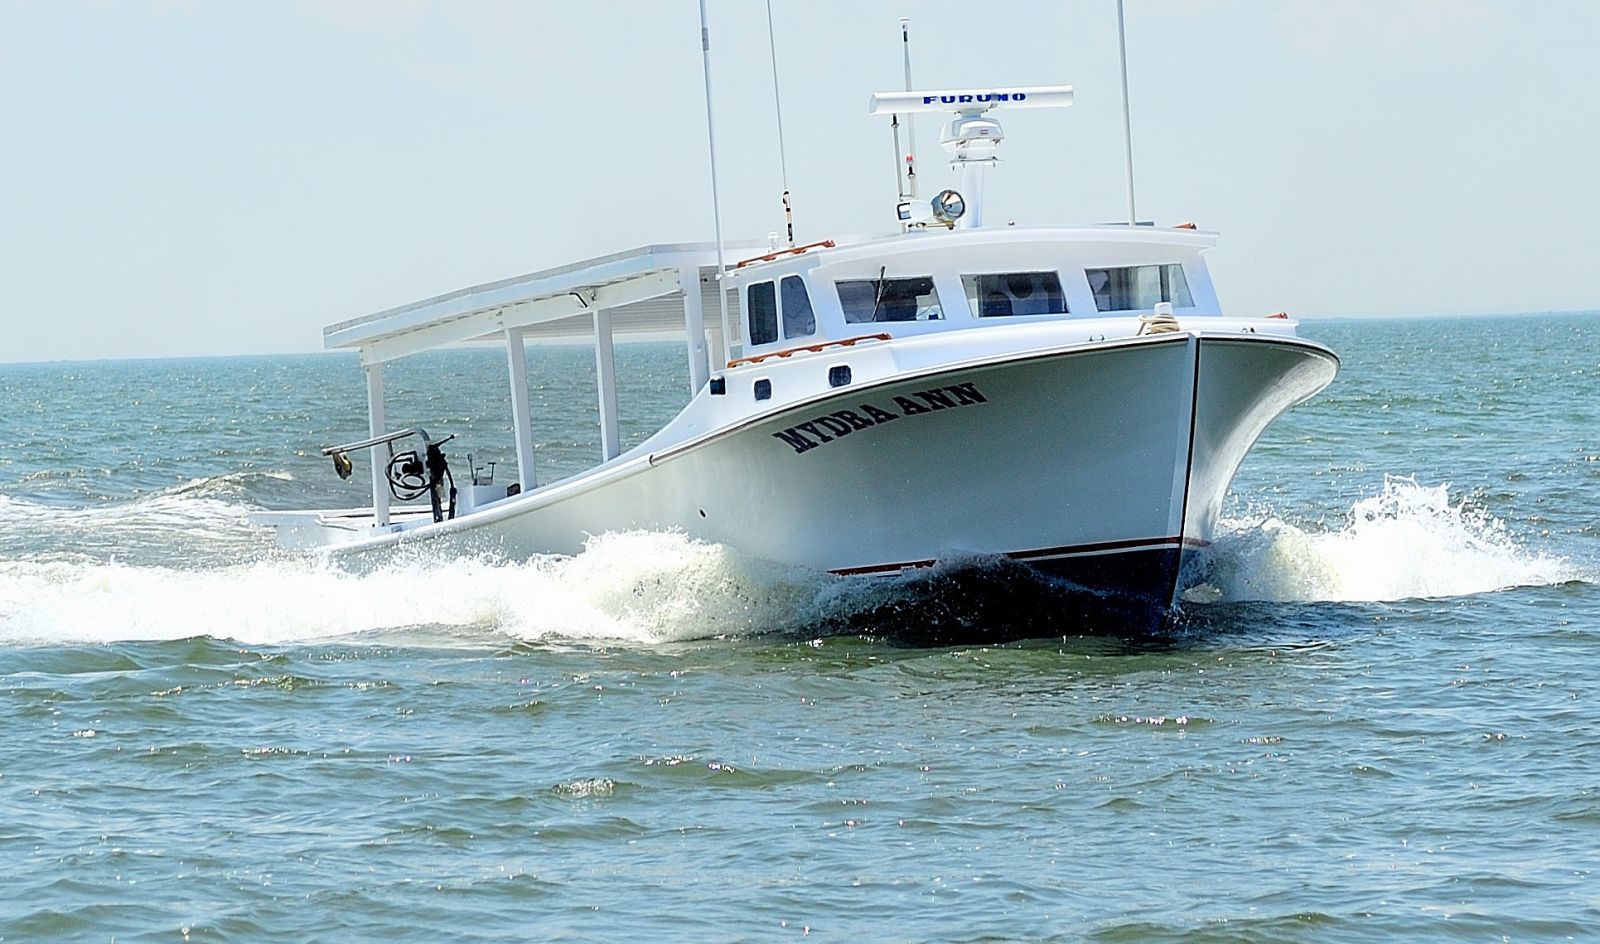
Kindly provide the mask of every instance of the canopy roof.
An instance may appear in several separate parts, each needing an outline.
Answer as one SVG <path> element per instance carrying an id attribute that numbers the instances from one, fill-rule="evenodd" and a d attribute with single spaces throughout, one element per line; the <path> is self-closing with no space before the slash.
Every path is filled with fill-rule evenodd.
<path id="1" fill-rule="evenodd" d="M 500 337 L 509 328 L 522 328 L 525 337 L 555 339 L 593 336 L 593 310 L 609 309 L 614 332 L 661 333 L 684 331 L 683 281 L 695 279 L 708 321 L 718 317 L 716 248 L 714 244 L 663 244 L 647 246 L 468 288 L 328 326 L 323 332 L 326 349 L 359 349 L 364 363 L 378 363 L 451 343 Z M 767 248 L 764 243 L 743 242 L 724 246 L 731 265 L 738 254 Z M 736 309 L 736 295 L 729 298 L 730 310 Z"/>

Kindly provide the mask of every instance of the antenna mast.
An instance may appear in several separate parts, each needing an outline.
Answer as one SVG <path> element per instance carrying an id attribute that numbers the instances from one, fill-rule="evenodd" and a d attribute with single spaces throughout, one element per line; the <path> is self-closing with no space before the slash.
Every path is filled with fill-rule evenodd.
<path id="1" fill-rule="evenodd" d="M 713 124 L 712 91 L 709 46 L 709 36 L 705 0 L 699 0 L 708 137 L 717 264 L 717 289 L 723 338 L 722 362 L 725 367 L 730 357 L 733 336 L 730 327 L 726 289 L 724 285 L 726 274 L 725 252 L 722 232 L 717 180 L 715 138 Z"/>
<path id="2" fill-rule="evenodd" d="M 789 185 L 787 180 L 786 157 L 778 70 L 776 62 L 775 41 L 773 26 L 771 0 L 767 0 L 766 6 L 769 35 L 769 50 L 773 75 L 774 95 L 783 190 L 782 198 L 787 234 L 788 244 L 791 248 L 795 246 L 793 219 Z"/>
<path id="3" fill-rule="evenodd" d="M 1122 104 L 1126 166 L 1126 193 L 1128 220 L 1130 226 L 1137 225 L 1132 148 L 1131 141 L 1131 125 L 1123 0 L 1117 0 L 1117 8 L 1121 73 Z"/>
<path id="4" fill-rule="evenodd" d="M 913 200 L 917 197 L 917 183 L 915 173 L 915 125 L 913 116 L 908 115 L 907 122 L 908 149 L 906 159 L 907 198 Z M 902 32 L 905 92 L 909 92 L 913 90 L 908 28 L 909 17 L 901 17 L 900 21 Z"/>
<path id="5" fill-rule="evenodd" d="M 891 115 L 891 128 L 893 135 L 897 181 L 897 212 L 903 232 L 911 226 L 910 202 L 916 198 L 915 153 L 914 120 L 910 114 L 905 115 L 910 151 L 902 150 L 900 137 L 901 115 L 897 113 Z M 908 28 L 909 17 L 901 17 L 899 21 L 902 32 L 905 90 L 909 93 L 912 89 Z"/>

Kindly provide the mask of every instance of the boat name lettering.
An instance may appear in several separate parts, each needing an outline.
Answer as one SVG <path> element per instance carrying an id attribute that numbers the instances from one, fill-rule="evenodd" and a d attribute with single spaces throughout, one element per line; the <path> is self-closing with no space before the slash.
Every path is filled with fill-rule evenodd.
<path id="1" fill-rule="evenodd" d="M 922 104 L 927 105 L 936 103 L 945 104 L 967 104 L 1001 102 L 1021 102 L 1027 100 L 1027 94 L 1023 92 L 983 92 L 979 93 L 963 93 L 940 95 L 924 95 Z"/>
<path id="2" fill-rule="evenodd" d="M 802 453 L 859 430 L 863 430 L 901 418 L 988 402 L 972 382 L 944 386 L 893 397 L 893 406 L 863 403 L 856 409 L 840 409 L 788 427 L 771 435 L 792 447 L 795 453 Z"/>

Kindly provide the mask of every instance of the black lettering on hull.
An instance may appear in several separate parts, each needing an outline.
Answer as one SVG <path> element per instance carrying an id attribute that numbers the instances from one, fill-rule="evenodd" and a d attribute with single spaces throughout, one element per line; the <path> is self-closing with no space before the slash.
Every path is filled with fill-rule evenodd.
<path id="1" fill-rule="evenodd" d="M 941 389 L 930 390 L 918 392 L 913 394 L 934 410 L 953 409 L 959 404 Z"/>
<path id="2" fill-rule="evenodd" d="M 836 437 L 842 437 L 852 432 L 852 426 L 848 423 L 844 422 L 832 415 L 824 415 L 816 418 L 813 422 L 825 428 Z"/>
<path id="3" fill-rule="evenodd" d="M 795 428 L 803 430 L 817 438 L 823 443 L 831 442 L 833 438 L 818 430 L 816 421 L 799 424 Z"/>
<path id="4" fill-rule="evenodd" d="M 944 390 L 954 395 L 962 406 L 987 402 L 987 398 L 977 391 L 975 384 L 970 382 L 943 387 Z"/>
<path id="5" fill-rule="evenodd" d="M 898 415 L 886 411 L 871 404 L 862 404 L 862 410 L 870 419 L 879 424 L 893 420 L 898 419 Z"/>
<path id="6" fill-rule="evenodd" d="M 849 424 L 852 429 L 857 430 L 869 428 L 875 423 L 861 416 L 854 411 L 849 409 L 836 411 L 830 415 L 844 422 Z"/>
<path id="7" fill-rule="evenodd" d="M 792 427 L 772 434 L 775 437 L 792 446 L 796 453 L 801 453 L 816 447 L 818 443 L 812 441 L 796 429 Z"/>
<path id="8" fill-rule="evenodd" d="M 970 382 L 913 392 L 910 396 L 895 396 L 893 400 L 898 412 L 870 403 L 861 403 L 858 410 L 843 409 L 820 415 L 770 435 L 789 445 L 797 455 L 850 434 L 905 417 L 987 403 L 989 399 Z"/>

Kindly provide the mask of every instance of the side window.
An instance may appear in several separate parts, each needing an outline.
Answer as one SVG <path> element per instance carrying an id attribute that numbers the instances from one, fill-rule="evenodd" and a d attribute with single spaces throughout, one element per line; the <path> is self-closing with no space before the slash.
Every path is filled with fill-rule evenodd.
<path id="1" fill-rule="evenodd" d="M 837 282 L 837 288 L 846 323 L 861 323 L 943 320 L 942 308 L 931 277 L 912 277 L 908 278 L 852 280 Z"/>
<path id="2" fill-rule="evenodd" d="M 816 327 L 814 313 L 804 284 L 799 276 L 785 276 L 781 281 L 782 316 L 784 337 L 790 339 L 809 336 L 815 333 Z"/>
<path id="3" fill-rule="evenodd" d="M 995 274 L 967 275 L 962 277 L 971 311 L 981 317 L 1065 314 L 1068 308 L 1057 274 L 1051 271 Z"/>
<path id="4" fill-rule="evenodd" d="M 778 336 L 777 319 L 777 310 L 774 286 L 773 282 L 762 282 L 750 285 L 747 290 L 748 340 L 752 346 L 766 344 L 776 341 Z"/>
<path id="5" fill-rule="evenodd" d="M 1166 264 L 1085 270 L 1098 312 L 1151 310 L 1157 302 L 1168 302 L 1180 308 L 1193 306 L 1181 264 Z"/>

